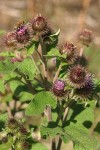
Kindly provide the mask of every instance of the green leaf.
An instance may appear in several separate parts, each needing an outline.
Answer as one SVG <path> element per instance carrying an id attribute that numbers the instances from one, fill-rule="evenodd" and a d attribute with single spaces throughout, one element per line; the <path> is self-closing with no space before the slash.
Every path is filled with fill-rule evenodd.
<path id="1" fill-rule="evenodd" d="M 5 32 L 4 30 L 0 30 L 0 36 L 6 33 Z"/>
<path id="2" fill-rule="evenodd" d="M 16 57 L 15 53 L 7 52 L 2 52 L 1 51 L 0 56 L 12 57 Z"/>
<path id="3" fill-rule="evenodd" d="M 59 126 L 51 125 L 53 126 L 49 125 L 48 127 L 44 126 L 42 126 L 40 131 L 41 131 L 42 138 L 44 136 L 50 136 L 54 137 L 58 134 L 63 135 L 64 134 L 63 129 Z"/>
<path id="4" fill-rule="evenodd" d="M 1 78 L 0 83 L 0 92 L 5 93 L 5 87 L 4 82 Z"/>
<path id="5" fill-rule="evenodd" d="M 56 57 L 60 59 L 64 59 L 65 60 L 66 59 L 66 55 L 64 53 L 62 56 L 57 48 L 51 48 L 51 50 L 47 53 L 49 54 L 45 55 L 47 59 L 50 59 Z"/>
<path id="6" fill-rule="evenodd" d="M 56 41 L 54 40 L 58 39 L 58 37 L 60 33 L 60 28 L 57 32 L 49 36 L 49 37 L 52 41 Z"/>
<path id="7" fill-rule="evenodd" d="M 1 132 L 5 125 L 5 123 L 8 119 L 8 114 L 6 113 L 2 113 L 4 114 L 0 114 L 0 132 Z M 1 150 L 1 149 L 0 148 L 0 150 Z"/>
<path id="8" fill-rule="evenodd" d="M 34 97 L 34 95 L 30 93 L 26 92 L 22 92 L 20 95 L 20 101 L 22 102 L 31 101 Z"/>
<path id="9" fill-rule="evenodd" d="M 95 147 L 97 142 L 96 141 L 96 140 L 89 135 L 89 129 L 92 123 L 94 116 L 93 111 L 94 105 L 95 107 L 95 103 L 93 100 L 90 105 L 91 106 L 84 109 L 81 109 L 80 113 L 75 112 L 75 113 L 73 112 L 70 118 L 72 119 L 69 120 L 70 122 L 69 126 L 68 124 L 67 124 L 64 129 L 66 134 L 66 136 L 64 135 L 62 135 L 62 138 L 64 142 L 68 142 L 69 140 L 73 140 L 73 141 L 75 145 L 74 150 L 94 150 Z M 77 110 L 81 108 L 79 107 L 82 105 L 77 105 L 74 110 L 77 111 Z M 73 123 L 74 122 L 76 123 Z"/>
<path id="10" fill-rule="evenodd" d="M 2 102 L 8 102 L 12 101 L 12 93 L 7 93 L 9 94 L 4 95 L 1 99 Z"/>
<path id="11" fill-rule="evenodd" d="M 53 108 L 57 107 L 56 106 L 56 101 L 50 92 L 43 92 L 45 91 L 41 92 L 35 95 L 34 99 L 30 102 L 26 110 L 26 115 L 39 114 L 41 114 L 44 110 L 47 104 L 48 105 L 49 105 Z"/>
<path id="12" fill-rule="evenodd" d="M 24 84 L 20 82 L 21 81 L 14 79 L 16 80 L 11 81 L 10 84 L 11 91 L 14 93 L 15 91 L 19 86 L 23 86 Z"/>
<path id="13" fill-rule="evenodd" d="M 6 122 L 8 118 L 8 114 L 6 113 L 2 114 L 0 114 L 0 122 Z"/>
<path id="14" fill-rule="evenodd" d="M 13 144 L 13 137 L 9 137 L 8 142 L 3 144 L 0 144 L 0 150 L 9 150 Z"/>
<path id="15" fill-rule="evenodd" d="M 41 143 L 35 143 L 34 145 L 33 143 L 31 150 L 48 150 L 46 146 L 45 146 Z"/>
<path id="16" fill-rule="evenodd" d="M 20 63 L 18 62 L 12 63 L 8 60 L 4 60 L 6 61 L 0 62 L 0 73 L 4 74 L 8 74 L 6 73 L 10 74 L 14 72 L 14 71 Z"/>
<path id="17" fill-rule="evenodd" d="M 36 67 L 34 61 L 31 59 L 28 58 L 26 59 L 22 62 L 20 64 L 18 67 L 19 71 L 24 74 L 28 76 L 30 80 L 33 79 L 36 72 Z"/>
<path id="18" fill-rule="evenodd" d="M 31 47 L 27 48 L 27 56 L 28 56 L 32 55 L 35 50 L 35 45 L 34 43 Z"/>

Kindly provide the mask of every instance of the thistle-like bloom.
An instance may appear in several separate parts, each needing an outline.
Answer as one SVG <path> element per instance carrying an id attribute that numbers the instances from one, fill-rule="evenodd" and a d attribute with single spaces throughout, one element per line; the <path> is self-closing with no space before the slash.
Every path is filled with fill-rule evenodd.
<path id="1" fill-rule="evenodd" d="M 65 87 L 65 82 L 62 80 L 56 80 L 53 85 L 52 87 L 52 91 L 55 96 L 59 97 L 63 97 L 65 94 L 65 89 L 64 91 Z"/>
<path id="2" fill-rule="evenodd" d="M 18 121 L 13 118 L 11 118 L 11 120 L 10 118 L 6 124 L 7 127 L 12 130 L 17 129 L 19 127 L 19 123 L 17 122 Z"/>
<path id="3" fill-rule="evenodd" d="M 50 27 L 48 26 L 47 19 L 44 17 L 40 15 L 42 14 L 40 14 L 38 15 L 32 19 L 31 19 L 30 23 L 32 26 L 33 30 L 35 33 L 35 34 L 43 36 L 41 35 L 44 35 L 46 33 L 52 32 L 50 31 Z"/>
<path id="4" fill-rule="evenodd" d="M 78 98 L 82 99 L 83 98 L 84 99 L 91 98 L 91 97 L 93 93 L 94 88 L 94 84 L 92 79 L 91 76 L 87 75 L 85 83 L 85 86 L 83 88 L 77 89 L 76 88 L 75 94 L 76 94 Z"/>
<path id="5" fill-rule="evenodd" d="M 23 135 L 27 135 L 28 133 L 26 129 L 22 126 L 22 127 L 19 128 L 19 132 Z"/>
<path id="6" fill-rule="evenodd" d="M 88 74 L 85 68 L 80 65 L 75 65 L 75 66 L 69 69 L 68 75 L 68 79 L 67 80 L 70 85 L 76 88 L 81 88 L 85 86 L 85 82 Z"/>
<path id="7" fill-rule="evenodd" d="M 1 143 L 7 143 L 8 141 L 8 137 L 6 136 L 4 136 L 1 141 L 3 142 Z"/>
<path id="8" fill-rule="evenodd" d="M 4 39 L 4 42 L 7 47 L 15 47 L 16 45 L 16 34 L 13 30 L 12 32 L 7 33 Z"/>
<path id="9" fill-rule="evenodd" d="M 34 31 L 40 32 L 46 29 L 44 28 L 47 28 L 47 22 L 46 17 L 45 19 L 42 15 L 41 17 L 41 14 L 38 15 L 31 20 L 30 23 L 32 23 L 32 27 Z"/>
<path id="10" fill-rule="evenodd" d="M 22 149 L 27 150 L 29 149 L 29 143 L 25 141 L 16 141 L 15 144 L 15 149 L 18 150 L 24 150 Z"/>
<path id="11" fill-rule="evenodd" d="M 19 21 L 21 22 L 17 23 L 16 28 L 15 26 L 16 40 L 18 46 L 19 44 L 19 47 L 29 46 L 31 43 L 31 42 L 33 35 L 33 31 L 30 25 L 31 24 L 26 24 L 25 26 L 24 22 Z"/>
<path id="12" fill-rule="evenodd" d="M 84 45 L 89 46 L 90 42 L 91 43 L 93 39 L 92 35 L 92 31 L 87 29 L 85 29 L 79 33 L 78 36 L 78 40 Z"/>
<path id="13" fill-rule="evenodd" d="M 76 58 L 76 52 L 77 50 L 76 45 L 75 47 L 73 43 L 69 43 L 67 42 L 63 44 L 62 45 L 60 48 L 60 53 L 62 54 L 66 54 L 67 56 L 67 61 L 72 62 L 74 62 Z"/>

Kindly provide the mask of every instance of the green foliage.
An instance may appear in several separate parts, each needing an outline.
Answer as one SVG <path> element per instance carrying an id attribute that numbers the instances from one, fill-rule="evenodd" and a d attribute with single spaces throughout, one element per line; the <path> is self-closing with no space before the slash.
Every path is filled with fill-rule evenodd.
<path id="1" fill-rule="evenodd" d="M 48 150 L 47 147 L 40 143 L 36 143 L 32 146 L 31 150 L 40 150 L 38 149 L 43 150 Z"/>
<path id="2" fill-rule="evenodd" d="M 29 59 L 25 59 L 23 62 L 22 61 L 18 67 L 17 67 L 19 71 L 27 76 L 28 76 L 28 77 L 31 81 L 33 79 L 36 72 L 36 66 L 33 60 L 28 58 Z"/>
<path id="3" fill-rule="evenodd" d="M 62 46 L 64 49 L 59 49 L 57 44 L 59 39 L 60 29 L 55 34 L 52 29 L 48 24 L 46 19 L 39 14 L 35 17 L 31 23 L 26 24 L 20 21 L 16 26 L 12 35 L 12 33 L 6 35 L 6 46 L 11 46 L 9 51 L 4 51 L 0 53 L 0 96 L 1 100 L 0 119 L 0 150 L 7 150 L 11 149 L 16 150 L 24 150 L 22 149 L 31 150 L 49 150 L 43 143 L 42 139 L 53 138 L 55 142 L 55 147 L 54 144 L 52 150 L 61 150 L 62 140 L 65 144 L 71 140 L 74 144 L 74 150 L 99 150 L 99 145 L 96 140 L 95 136 L 91 137 L 90 132 L 90 128 L 93 134 L 96 132 L 100 133 L 100 127 L 98 131 L 98 125 L 100 121 L 99 113 L 100 113 L 99 108 L 94 108 L 99 106 L 100 80 L 92 78 L 86 69 L 81 66 L 80 55 L 76 51 L 76 46 L 71 43 L 66 43 Z M 87 30 L 87 31 L 82 37 L 88 45 L 91 40 L 91 32 Z M 77 62 L 78 65 L 80 65 L 79 69 L 76 68 L 76 57 L 80 58 Z M 97 61 L 93 58 L 93 65 Z M 7 141 L 1 138 L 8 137 Z M 59 136 L 59 142 L 55 137 Z M 49 59 L 53 60 L 55 61 L 50 62 L 49 63 Z M 71 69 L 74 65 L 75 71 Z M 16 120 L 17 116 L 21 119 Z M 93 123 L 94 117 L 96 123 Z M 80 100 L 81 101 L 76 97 L 80 96 Z M 0 31 L 0 35 L 4 32 Z M 37 132 L 39 132 L 39 138 L 37 133 Z M 42 138 L 40 144 L 40 137 Z M 26 127 L 28 130 L 27 132 Z"/>
<path id="4" fill-rule="evenodd" d="M 94 149 L 96 146 L 97 142 L 95 138 L 91 137 L 89 130 L 90 126 L 91 127 L 94 117 L 93 110 L 94 106 L 95 108 L 94 101 L 91 102 L 89 107 L 85 108 L 83 107 L 82 109 L 81 105 L 78 105 L 74 106 L 73 112 L 68 123 L 66 121 L 66 126 L 64 128 L 65 133 L 66 131 L 66 135 L 62 135 L 62 138 L 64 142 L 68 142 L 69 140 L 73 140 L 74 144 L 75 144 L 75 148 L 73 149 L 78 150 L 85 150 L 87 149 L 94 150 Z M 79 110 L 79 106 L 81 107 Z"/>
<path id="5" fill-rule="evenodd" d="M 43 113 L 43 112 L 47 105 L 49 105 L 53 108 L 57 107 L 56 106 L 56 102 L 53 96 L 50 92 L 46 92 L 45 91 L 41 92 L 35 95 L 34 99 L 32 100 L 26 109 L 25 113 L 26 111 L 26 115 L 39 114 Z"/>
<path id="6" fill-rule="evenodd" d="M 2 80 L 0 80 L 0 92 L 5 93 L 5 88 L 4 81 Z"/>
<path id="7" fill-rule="evenodd" d="M 9 137 L 9 139 L 7 143 L 1 144 L 0 145 L 0 150 L 9 150 L 11 148 L 13 140 L 13 137 Z"/>
<path id="8" fill-rule="evenodd" d="M 64 134 L 64 130 L 59 126 L 55 126 L 55 124 L 51 124 L 49 125 L 46 127 L 47 126 L 42 126 L 41 129 L 41 133 L 42 137 L 49 137 L 47 136 L 55 137 L 57 135 L 63 135 Z"/>

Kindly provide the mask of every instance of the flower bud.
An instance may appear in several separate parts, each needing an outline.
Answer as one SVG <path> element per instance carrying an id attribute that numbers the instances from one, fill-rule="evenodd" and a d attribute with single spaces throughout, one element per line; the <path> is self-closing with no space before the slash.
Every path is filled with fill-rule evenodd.
<path id="1" fill-rule="evenodd" d="M 19 132 L 23 135 L 27 135 L 28 133 L 26 129 L 22 126 L 22 127 L 19 128 Z"/>
<path id="2" fill-rule="evenodd" d="M 69 72 L 68 73 L 68 79 L 67 80 L 70 85 L 76 88 L 81 88 L 85 85 L 86 75 L 87 77 L 87 72 L 84 67 L 83 67 L 80 65 L 75 65 L 74 67 L 70 68 Z"/>
<path id="3" fill-rule="evenodd" d="M 44 31 L 47 27 L 47 21 L 43 16 L 42 17 L 40 13 L 39 15 L 38 15 L 31 20 L 30 22 L 32 25 L 33 30 L 39 32 Z"/>
<path id="4" fill-rule="evenodd" d="M 4 42 L 7 47 L 11 47 L 16 46 L 16 34 L 13 30 L 12 32 L 7 33 L 4 39 Z"/>
<path id="5" fill-rule="evenodd" d="M 10 119 L 9 119 L 6 125 L 9 129 L 13 130 L 18 128 L 19 127 L 19 123 L 17 122 L 18 121 L 13 118 L 12 118 Z"/>
<path id="6" fill-rule="evenodd" d="M 80 32 L 78 36 L 78 40 L 84 45 L 89 46 L 89 45 L 92 41 L 93 39 L 92 35 L 92 31 L 87 29 L 84 29 L 84 30 Z"/>
<path id="7" fill-rule="evenodd" d="M 40 15 L 42 14 L 40 14 L 38 15 L 32 19 L 31 19 L 30 23 L 32 27 L 35 34 L 41 36 L 42 36 L 43 39 L 47 37 L 48 37 L 48 34 L 49 36 L 52 32 L 51 28 L 48 26 L 47 19 L 44 17 Z"/>
<path id="8" fill-rule="evenodd" d="M 6 135 L 5 137 L 3 137 L 1 141 L 3 142 L 1 143 L 7 143 L 8 141 L 8 139 Z"/>
<path id="9" fill-rule="evenodd" d="M 93 80 L 92 80 L 91 76 L 87 75 L 85 83 L 85 86 L 83 88 L 77 89 L 76 89 L 75 93 L 77 96 L 78 97 L 81 99 L 83 98 L 84 99 L 90 98 L 92 95 L 94 88 Z"/>
<path id="10" fill-rule="evenodd" d="M 67 56 L 67 61 L 71 62 L 75 61 L 76 57 L 76 49 L 77 51 L 76 46 L 75 47 L 73 43 L 69 43 L 67 42 L 63 44 L 60 48 L 60 53 L 62 54 L 66 54 Z"/>
<path id="11" fill-rule="evenodd" d="M 25 141 L 17 141 L 15 144 L 15 150 L 28 150 L 29 148 L 29 143 Z"/>
<path id="12" fill-rule="evenodd" d="M 65 93 L 65 89 L 64 91 L 65 86 L 65 82 L 62 80 L 56 80 L 53 85 L 52 87 L 52 91 L 55 96 L 59 97 L 63 97 Z"/>
<path id="13" fill-rule="evenodd" d="M 28 46 L 32 43 L 31 42 L 33 36 L 33 32 L 32 28 L 30 24 L 26 24 L 22 21 L 18 21 L 20 22 L 17 22 L 17 24 L 15 28 L 16 37 L 17 43 L 17 47 L 18 45 L 21 49 L 21 45 L 23 48 L 24 46 Z"/>

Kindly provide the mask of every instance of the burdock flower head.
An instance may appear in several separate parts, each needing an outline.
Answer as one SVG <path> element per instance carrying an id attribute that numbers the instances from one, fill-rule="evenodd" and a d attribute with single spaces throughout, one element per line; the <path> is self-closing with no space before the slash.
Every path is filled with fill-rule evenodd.
<path id="1" fill-rule="evenodd" d="M 8 120 L 6 124 L 7 127 L 13 131 L 13 130 L 18 128 L 19 127 L 19 123 L 17 122 L 18 121 L 13 118 L 12 118 Z"/>
<path id="2" fill-rule="evenodd" d="M 60 80 L 56 80 L 52 86 L 52 91 L 55 96 L 59 97 L 63 97 L 65 94 L 65 82 L 64 81 L 59 79 Z"/>
<path id="3" fill-rule="evenodd" d="M 69 69 L 68 75 L 68 79 L 67 80 L 70 85 L 76 88 L 81 88 L 85 86 L 85 83 L 87 75 L 88 74 L 85 68 L 80 65 L 75 65 L 75 66 Z"/>
<path id="4" fill-rule="evenodd" d="M 40 15 L 42 14 L 40 14 L 38 15 L 32 19 L 31 20 L 30 22 L 32 26 L 34 32 L 39 35 L 42 35 L 48 32 L 49 30 L 51 32 L 49 27 L 48 26 L 47 19 L 44 17 Z"/>
<path id="5" fill-rule="evenodd" d="M 84 45 L 89 46 L 90 42 L 91 43 L 93 39 L 92 35 L 92 31 L 87 29 L 85 29 L 79 33 L 78 36 L 78 40 Z"/>
<path id="6" fill-rule="evenodd" d="M 23 46 L 21 47 L 28 46 L 29 46 L 31 42 L 33 35 L 33 31 L 30 25 L 31 24 L 27 24 L 25 25 L 23 21 L 19 21 L 16 26 L 15 29 L 16 39 L 17 45 L 18 43 L 20 47 Z"/>
<path id="7" fill-rule="evenodd" d="M 89 75 L 87 75 L 85 83 L 85 86 L 83 88 L 77 89 L 75 90 L 75 94 L 76 94 L 78 98 L 82 99 L 83 98 L 84 99 L 91 98 L 92 94 L 93 94 L 94 86 L 93 80 L 91 76 Z"/>
<path id="8" fill-rule="evenodd" d="M 29 149 L 29 143 L 25 141 L 16 141 L 15 144 L 15 149 L 18 150 L 24 150 L 22 149 L 27 150 Z"/>
<path id="9" fill-rule="evenodd" d="M 60 48 L 60 53 L 62 54 L 66 54 L 67 56 L 67 61 L 72 62 L 74 62 L 76 58 L 76 53 L 77 49 L 76 46 L 73 45 L 75 44 L 67 42 L 63 44 L 62 45 Z"/>
<path id="10" fill-rule="evenodd" d="M 7 33 L 4 38 L 4 42 L 7 47 L 15 47 L 16 45 L 16 34 L 13 30 L 12 32 Z"/>

